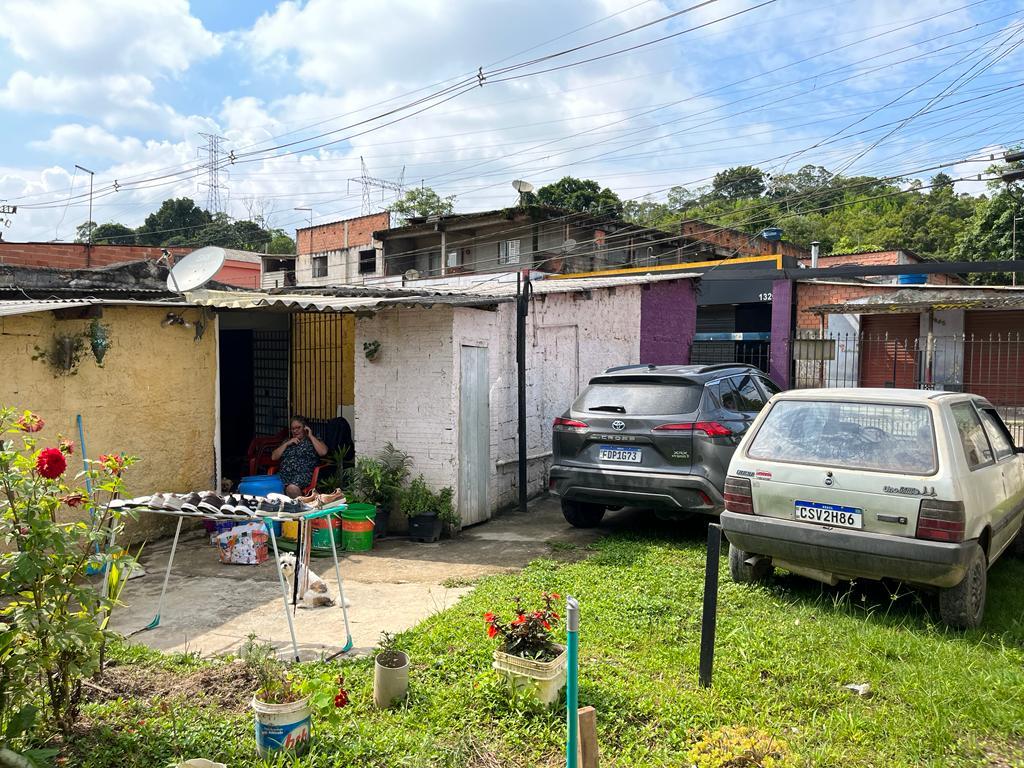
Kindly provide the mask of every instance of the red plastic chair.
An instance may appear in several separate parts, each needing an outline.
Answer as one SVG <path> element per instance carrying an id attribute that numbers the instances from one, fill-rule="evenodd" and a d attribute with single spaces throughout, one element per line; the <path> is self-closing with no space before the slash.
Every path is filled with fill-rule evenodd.
<path id="1" fill-rule="evenodd" d="M 267 470 L 276 464 L 271 457 L 273 452 L 286 438 L 289 430 L 283 429 L 276 434 L 268 437 L 253 437 L 247 450 L 249 475 L 269 474 Z"/>

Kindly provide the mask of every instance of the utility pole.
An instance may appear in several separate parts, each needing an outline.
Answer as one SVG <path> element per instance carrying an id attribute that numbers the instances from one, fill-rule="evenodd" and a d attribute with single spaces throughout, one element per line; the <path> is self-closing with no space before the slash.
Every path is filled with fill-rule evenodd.
<path id="1" fill-rule="evenodd" d="M 397 183 L 384 179 L 370 176 L 365 162 L 361 155 L 361 176 L 349 178 L 348 183 L 355 182 L 362 184 L 362 206 L 361 211 L 362 215 L 369 215 L 372 211 L 371 188 L 375 187 L 381 189 L 381 201 L 384 202 L 384 190 L 393 190 L 396 194 L 396 199 L 400 199 L 404 190 L 404 181 L 405 167 L 403 167 Z"/>
<path id="2" fill-rule="evenodd" d="M 1015 214 L 1020 213 L 1021 203 L 1021 197 L 1019 193 L 1015 194 L 1010 192 L 1016 204 L 1016 211 L 1012 214 L 1011 260 L 1016 262 L 1016 223 L 1024 218 Z M 1024 168 L 1010 168 L 1001 173 L 1001 180 L 1006 184 L 1009 192 L 1015 182 L 1024 180 Z M 1005 153 L 1004 158 L 1005 162 L 1018 162 L 1024 160 L 1024 149 Z M 1017 286 L 1017 272 L 1012 271 L 1012 286 Z"/>
<path id="3" fill-rule="evenodd" d="M 207 210 L 211 213 L 224 212 L 224 202 L 219 172 L 221 165 L 222 143 L 227 140 L 219 135 L 199 132 L 201 136 L 207 139 L 207 146 L 198 148 L 197 152 L 200 156 L 204 151 L 207 155 L 206 160 L 200 167 L 207 169 L 206 182 L 200 182 L 199 187 L 207 187 Z"/>
<path id="4" fill-rule="evenodd" d="M 93 221 L 93 186 L 94 172 L 76 163 L 75 168 L 81 170 L 90 175 L 89 198 L 88 217 L 87 221 L 88 229 L 88 234 L 86 256 L 86 266 L 91 267 L 91 249 L 95 224 Z"/>

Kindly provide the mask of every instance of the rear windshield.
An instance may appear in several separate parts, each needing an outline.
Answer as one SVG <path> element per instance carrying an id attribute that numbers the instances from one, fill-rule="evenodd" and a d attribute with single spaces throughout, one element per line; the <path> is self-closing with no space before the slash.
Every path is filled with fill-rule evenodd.
<path id="1" fill-rule="evenodd" d="M 842 467 L 926 475 L 937 471 L 932 415 L 927 407 L 860 403 L 821 402 L 784 400 L 773 405 L 746 452 L 750 458 L 820 465 L 824 467 Z"/>
<path id="2" fill-rule="evenodd" d="M 687 414 L 697 410 L 703 389 L 702 385 L 686 382 L 675 384 L 659 382 L 604 382 L 592 384 L 580 395 L 573 407 L 576 412 L 613 413 L 641 416 Z"/>

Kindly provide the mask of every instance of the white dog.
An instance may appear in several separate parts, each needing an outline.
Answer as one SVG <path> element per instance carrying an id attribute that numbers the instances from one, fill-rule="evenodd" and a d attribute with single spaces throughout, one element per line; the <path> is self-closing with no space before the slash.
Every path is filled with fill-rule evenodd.
<path id="1" fill-rule="evenodd" d="M 327 585 L 316 573 L 300 564 L 299 568 L 300 582 L 298 598 L 299 602 L 298 607 L 307 608 L 332 606 L 336 604 L 334 599 L 329 593 Z M 295 576 L 296 558 L 294 554 L 288 553 L 280 556 L 281 568 L 287 582 L 291 584 Z M 308 588 L 304 590 L 302 582 L 308 578 Z M 344 607 L 349 607 L 349 603 L 346 598 Z"/>

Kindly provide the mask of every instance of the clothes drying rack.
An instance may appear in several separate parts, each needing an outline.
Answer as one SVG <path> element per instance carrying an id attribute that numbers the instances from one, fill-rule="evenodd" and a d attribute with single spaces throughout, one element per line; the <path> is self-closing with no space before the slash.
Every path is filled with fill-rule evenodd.
<path id="1" fill-rule="evenodd" d="M 171 550 L 165 572 L 155 617 L 148 625 L 134 632 L 129 636 L 160 627 L 164 600 L 183 522 L 187 519 L 195 520 L 204 519 L 219 522 L 231 521 L 242 522 L 262 521 L 266 525 L 272 546 L 295 661 L 300 661 L 295 623 L 288 603 L 288 589 L 281 565 L 279 548 L 273 522 L 297 522 L 302 525 L 314 520 L 336 514 L 347 508 L 346 504 L 337 504 L 321 509 L 313 510 L 301 516 L 251 516 L 188 512 L 138 507 L 138 511 L 167 516 L 176 517 L 177 521 Z M 342 648 L 327 658 L 331 660 L 351 650 L 353 643 L 335 539 L 331 534 L 330 538 L 334 568 L 338 584 L 338 599 L 344 618 L 346 641 Z M 296 572 L 298 573 L 301 553 L 296 552 Z"/>

